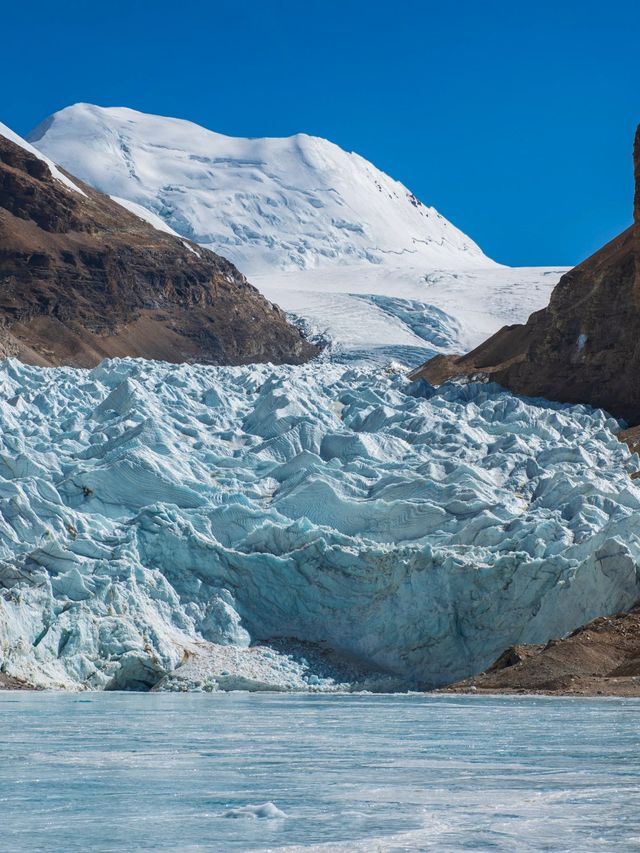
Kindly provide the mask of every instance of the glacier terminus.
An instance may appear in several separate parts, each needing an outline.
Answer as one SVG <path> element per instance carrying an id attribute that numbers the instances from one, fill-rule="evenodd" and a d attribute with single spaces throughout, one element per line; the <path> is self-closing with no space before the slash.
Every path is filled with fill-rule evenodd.
<path id="1" fill-rule="evenodd" d="M 540 641 L 567 632 L 598 614 L 631 606 L 640 595 L 640 544 L 635 527 L 640 498 L 629 476 L 639 462 L 613 434 L 618 425 L 603 412 L 520 399 L 490 384 L 446 385 L 437 390 L 392 368 L 382 371 L 317 362 L 297 367 L 254 366 L 221 368 L 126 360 L 106 361 L 91 371 L 27 367 L 9 359 L 0 369 L 1 649 L 5 672 L 40 686 L 101 689 L 395 690 L 438 685 L 479 671 L 513 642 Z"/>

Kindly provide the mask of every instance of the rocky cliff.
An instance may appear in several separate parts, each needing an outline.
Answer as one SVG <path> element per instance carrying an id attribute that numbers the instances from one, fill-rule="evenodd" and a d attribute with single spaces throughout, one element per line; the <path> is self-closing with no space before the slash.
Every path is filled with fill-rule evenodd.
<path id="1" fill-rule="evenodd" d="M 317 352 L 286 319 L 282 311 L 262 297 L 231 263 L 209 251 L 156 228 L 107 197 L 76 180 L 72 182 L 34 151 L 0 133 L 0 356 L 15 355 L 28 364 L 93 366 L 106 357 L 131 356 L 160 359 L 172 362 L 191 361 L 218 364 L 237 364 L 253 362 L 301 363 Z"/>
<path id="2" fill-rule="evenodd" d="M 634 149 L 634 166 L 636 185 L 633 225 L 585 261 L 563 276 L 553 292 L 548 307 L 531 315 L 526 325 L 506 326 L 466 356 L 436 356 L 413 373 L 436 385 L 459 375 L 485 374 L 515 393 L 563 402 L 586 403 L 602 408 L 635 424 L 640 423 L 640 211 L 640 127 L 636 134 Z"/>

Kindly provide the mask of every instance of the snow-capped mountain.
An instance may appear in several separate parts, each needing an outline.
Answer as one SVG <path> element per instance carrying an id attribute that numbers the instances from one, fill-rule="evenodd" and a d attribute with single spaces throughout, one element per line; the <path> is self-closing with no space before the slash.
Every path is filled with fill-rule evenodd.
<path id="1" fill-rule="evenodd" d="M 302 362 L 319 354 L 276 308 L 262 296 L 229 261 L 168 231 L 162 220 L 157 220 L 161 230 L 148 224 L 149 212 L 127 201 L 123 205 L 69 176 L 4 125 L 0 126 L 0 358 L 12 355 L 30 364 L 92 366 L 111 355 L 223 364 L 257 362 Z"/>
<path id="2" fill-rule="evenodd" d="M 396 265 L 399 258 L 419 259 L 428 266 L 475 266 L 492 264 L 476 244 L 433 209 L 424 205 L 412 192 L 355 153 L 349 153 L 325 139 L 300 134 L 287 138 L 235 138 L 221 135 L 187 121 L 148 115 L 125 108 L 105 108 L 79 103 L 54 114 L 29 134 L 29 141 L 81 179 L 108 194 L 132 200 L 153 211 L 179 233 L 229 258 L 247 274 L 274 269 L 314 268 L 331 264 L 371 263 Z"/>
<path id="3" fill-rule="evenodd" d="M 72 173 L 143 215 L 146 209 L 154 227 L 162 221 L 175 232 L 221 253 L 233 261 L 269 299 L 303 321 L 307 330 L 331 342 L 332 357 L 350 361 L 400 362 L 412 367 L 439 353 L 471 349 L 506 324 L 520 322 L 547 304 L 550 292 L 564 270 L 539 268 L 513 269 L 492 262 L 477 245 L 434 210 L 421 204 L 409 190 L 358 155 L 345 152 L 329 141 L 301 134 L 287 139 L 240 139 L 219 135 L 187 121 L 147 115 L 128 109 L 77 104 L 52 115 L 28 136 L 33 144 Z"/>

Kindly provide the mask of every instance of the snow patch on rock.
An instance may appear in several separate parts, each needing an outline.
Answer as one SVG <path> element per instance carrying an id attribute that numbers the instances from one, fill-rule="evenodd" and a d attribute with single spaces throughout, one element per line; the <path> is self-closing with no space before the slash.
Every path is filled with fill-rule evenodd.
<path id="1" fill-rule="evenodd" d="M 69 189 L 81 195 L 87 195 L 81 189 L 56 166 L 54 162 L 33 146 L 5 125 L 0 122 L 0 134 L 15 144 L 19 146 L 42 161 L 46 163 L 53 177 L 64 185 Z"/>

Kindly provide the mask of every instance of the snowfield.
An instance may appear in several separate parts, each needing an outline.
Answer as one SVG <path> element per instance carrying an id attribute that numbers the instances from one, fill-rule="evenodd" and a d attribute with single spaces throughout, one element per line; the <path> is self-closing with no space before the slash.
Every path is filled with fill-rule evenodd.
<path id="1" fill-rule="evenodd" d="M 476 347 L 503 326 L 524 321 L 532 313 L 547 305 L 553 288 L 566 269 L 562 268 L 514 268 L 504 267 L 451 270 L 432 269 L 428 273 L 417 267 L 372 267 L 363 267 L 263 273 L 252 277 L 252 282 L 271 300 L 295 317 L 303 319 L 307 331 L 329 344 L 331 359 L 345 363 L 369 363 L 377 369 L 392 361 L 410 367 L 418 366 L 437 353 L 466 352 Z"/>
<path id="2" fill-rule="evenodd" d="M 597 615 L 630 606 L 640 597 L 638 516 L 640 493 L 629 476 L 640 464 L 611 432 L 617 425 L 602 412 L 520 400 L 492 385 L 444 386 L 436 392 L 424 383 L 410 384 L 402 373 L 314 363 L 296 368 L 263 366 L 216 368 L 117 359 L 89 371 L 34 369 L 9 360 L 0 367 L 0 657 L 5 671 L 41 685 L 88 688 L 382 690 L 438 684 L 479 671 L 513 642 L 546 641 Z"/>
<path id="3" fill-rule="evenodd" d="M 546 303 L 564 268 L 509 268 L 494 262 L 469 238 L 405 187 L 356 154 L 346 152 L 327 140 L 301 134 L 283 139 L 225 137 L 187 121 L 143 114 L 129 109 L 76 104 L 50 116 L 28 136 L 32 143 L 58 163 L 153 224 L 200 243 L 232 260 L 270 300 L 280 305 L 310 331 L 330 343 L 333 359 L 349 362 L 366 360 L 381 365 L 393 360 L 413 368 L 440 351 L 468 351 L 507 323 L 523 322 Z"/>
<path id="4" fill-rule="evenodd" d="M 382 264 L 405 257 L 436 267 L 497 265 L 483 254 L 479 247 L 435 210 L 422 204 L 408 189 L 355 153 L 348 153 L 329 141 L 302 133 L 288 138 L 237 138 L 225 136 L 183 120 L 145 114 L 129 109 L 76 104 L 50 116 L 29 134 L 29 141 L 53 160 L 102 192 L 138 203 L 156 214 L 177 232 L 232 260 L 247 275 L 271 269 L 312 268 L 329 264 Z"/>

